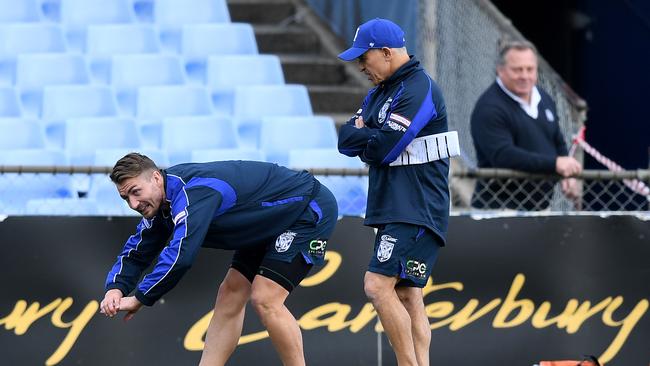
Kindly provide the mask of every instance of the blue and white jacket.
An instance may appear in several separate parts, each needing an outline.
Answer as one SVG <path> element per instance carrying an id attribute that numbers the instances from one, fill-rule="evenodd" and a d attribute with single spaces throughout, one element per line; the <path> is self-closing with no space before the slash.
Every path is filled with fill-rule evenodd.
<path id="1" fill-rule="evenodd" d="M 318 191 L 321 184 L 307 171 L 298 172 L 270 163 L 243 161 L 226 161 L 197 164 L 181 164 L 162 171 L 167 201 L 171 210 L 161 209 L 153 219 L 142 219 L 135 234 L 130 237 L 107 276 L 105 289 L 120 289 L 125 296 L 134 290 L 142 273 L 157 256 L 158 260 L 152 271 L 141 279 L 134 296 L 142 303 L 150 306 L 166 293 L 173 288 L 193 263 L 201 247 L 224 249 L 242 249 L 276 237 L 290 227 L 298 218 Z"/>
<path id="2" fill-rule="evenodd" d="M 369 165 L 369 188 L 365 224 L 376 227 L 389 223 L 408 223 L 425 227 L 438 234 L 444 243 L 446 239 L 450 203 L 448 185 L 449 159 L 444 159 L 417 165 L 389 166 L 415 138 L 448 131 L 446 109 L 442 93 L 436 84 L 419 65 L 418 61 L 412 55 L 410 60 L 400 68 L 389 78 L 370 90 L 358 112 L 339 130 L 339 152 L 352 157 L 356 156 Z M 354 121 L 359 116 L 363 117 L 366 127 L 357 130 Z"/>

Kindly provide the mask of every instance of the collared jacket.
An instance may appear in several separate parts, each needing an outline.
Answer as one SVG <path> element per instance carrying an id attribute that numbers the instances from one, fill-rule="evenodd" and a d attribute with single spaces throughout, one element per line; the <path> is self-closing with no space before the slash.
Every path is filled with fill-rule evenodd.
<path id="1" fill-rule="evenodd" d="M 191 266 L 201 247 L 224 249 L 243 249 L 267 240 L 272 240 L 292 225 L 302 213 L 319 189 L 320 183 L 306 171 L 297 172 L 271 163 L 244 161 L 227 161 L 199 164 L 181 164 L 162 171 L 166 197 L 170 210 L 162 209 L 151 219 L 143 218 L 137 227 L 137 232 L 128 239 L 106 279 L 106 289 L 120 289 L 125 296 L 135 289 L 135 297 L 142 303 L 150 306 L 173 287 Z M 151 272 L 136 285 L 142 273 L 158 255 L 158 260 Z"/>
<path id="2" fill-rule="evenodd" d="M 358 111 L 339 131 L 339 151 L 347 156 L 358 157 L 369 166 L 369 186 L 365 225 L 378 227 L 388 223 L 407 223 L 425 227 L 438 234 L 444 243 L 446 237 L 450 205 L 448 183 L 449 159 L 444 159 L 417 165 L 389 166 L 404 150 L 414 138 L 448 131 L 446 108 L 442 94 L 436 83 L 428 76 L 415 57 L 411 56 L 410 60 L 387 79 L 369 91 Z M 362 116 L 366 127 L 359 129 L 355 127 L 355 118 Z"/>

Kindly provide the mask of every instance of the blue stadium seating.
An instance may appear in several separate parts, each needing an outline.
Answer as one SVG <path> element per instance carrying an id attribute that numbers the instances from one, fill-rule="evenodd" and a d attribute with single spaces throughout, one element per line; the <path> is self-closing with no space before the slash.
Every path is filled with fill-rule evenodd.
<path id="1" fill-rule="evenodd" d="M 319 181 L 329 188 L 336 198 L 339 208 L 339 215 L 344 216 L 357 216 L 365 214 L 368 186 L 368 176 L 328 176 L 318 175 Z M 288 166 L 293 169 L 318 168 L 333 168 L 359 169 L 365 166 L 358 158 L 352 158 L 340 154 L 336 148 L 331 148 L 327 149 L 292 149 L 289 154 L 289 159 Z"/>
<path id="2" fill-rule="evenodd" d="M 95 158 L 95 150 L 100 149 L 117 148 L 136 149 L 140 147 L 140 141 L 134 120 L 123 118 L 97 117 L 95 118 L 81 118 L 69 119 L 65 121 L 65 149 L 68 154 L 70 163 L 74 165 L 93 165 Z"/>
<path id="3" fill-rule="evenodd" d="M 45 142 L 43 132 L 40 125 L 37 120 L 17 118 L 0 118 L 0 150 L 15 149 L 23 149 L 44 148 Z"/>
<path id="4" fill-rule="evenodd" d="M 266 117 L 262 118 L 260 137 L 260 148 L 266 155 L 268 161 L 287 166 L 289 157 L 289 151 L 292 149 L 309 148 L 327 148 L 336 149 L 337 145 L 337 134 L 334 122 L 332 118 L 324 116 L 310 116 L 306 117 Z"/>
<path id="5" fill-rule="evenodd" d="M 4 23 L 13 22 L 36 22 L 42 20 L 42 17 L 37 0 L 0 0 L 0 22 Z"/>
<path id="6" fill-rule="evenodd" d="M 191 158 L 191 150 L 198 149 L 239 148 L 237 132 L 231 119 L 223 117 L 203 116 L 198 117 L 183 117 L 167 118 L 162 121 L 162 129 L 161 148 L 168 153 L 171 165 L 189 162 Z"/>
<path id="7" fill-rule="evenodd" d="M 50 53 L 48 54 L 26 54 L 17 56 L 16 69 L 16 86 L 19 90 L 19 94 L 25 115 L 35 117 L 40 115 L 40 109 L 42 102 L 42 87 L 49 85 L 72 84 L 84 84 L 90 81 L 89 75 L 85 59 L 80 55 L 61 53 Z"/>
<path id="8" fill-rule="evenodd" d="M 97 202 L 93 199 L 83 198 L 44 198 L 42 199 L 29 199 L 26 204 L 25 211 L 21 214 L 29 216 L 41 215 L 50 216 L 95 216 L 100 214 Z"/>
<path id="9" fill-rule="evenodd" d="M 182 28 L 181 43 L 181 54 L 184 56 L 186 64 L 186 70 L 191 79 L 197 81 L 204 82 L 205 76 L 206 61 L 209 56 L 214 55 L 251 55 L 258 54 L 258 49 L 253 29 L 250 24 L 242 23 L 223 23 L 219 24 L 200 24 L 186 25 Z"/>
<path id="10" fill-rule="evenodd" d="M 19 215 L 24 214 L 26 203 L 30 199 L 53 198 L 71 198 L 73 194 L 70 175 L 64 174 L 27 174 L 5 173 L 0 176 L 0 191 L 3 195 L 0 199 L 0 214 L 12 214 Z M 15 166 L 58 166 L 67 165 L 67 159 L 62 151 L 38 149 L 4 150 L 0 156 L 0 165 Z"/>
<path id="11" fill-rule="evenodd" d="M 213 103 L 216 110 L 229 114 L 233 114 L 234 96 L 234 89 L 236 86 L 253 85 L 279 85 L 284 84 L 284 76 L 280 61 L 278 57 L 274 55 L 224 55 L 222 56 L 212 56 L 208 58 L 207 67 L 207 77 L 206 84 L 211 90 Z"/>
<path id="12" fill-rule="evenodd" d="M 238 160 L 265 161 L 265 155 L 261 150 L 253 149 L 244 149 L 241 148 L 237 149 L 218 149 L 196 150 L 192 150 L 191 161 L 194 162 L 208 162 L 215 161 Z"/>
<path id="13" fill-rule="evenodd" d="M 14 84 L 15 66 L 15 59 L 18 54 L 33 53 L 62 52 L 66 52 L 66 44 L 61 27 L 55 24 L 39 23 L 19 23 L 15 24 L 0 24 L 0 84 Z"/>
<path id="14" fill-rule="evenodd" d="M 180 48 L 180 30 L 183 25 L 188 24 L 215 23 L 226 23 L 230 22 L 230 17 L 226 2 L 226 0 L 156 0 L 154 7 L 154 22 L 159 26 L 161 41 L 166 48 L 177 52 Z M 215 38 L 209 41 L 214 42 Z"/>
<path id="15" fill-rule="evenodd" d="M 44 88 L 43 95 L 42 118 L 44 124 L 47 141 L 50 146 L 59 147 L 63 147 L 64 139 L 64 121 L 71 118 L 117 116 L 117 108 L 114 96 L 111 89 L 105 86 L 89 85 L 84 86 L 76 85 L 69 85 L 67 86 L 48 86 Z"/>
<path id="16" fill-rule="evenodd" d="M 259 135 L 260 125 L 262 117 L 285 116 L 309 116 L 313 115 L 309 97 L 306 87 L 302 85 L 263 85 L 261 86 L 239 86 L 235 88 L 233 113 L 238 125 L 238 130 L 242 144 L 246 147 L 258 148 L 259 144 Z"/>
<path id="17" fill-rule="evenodd" d="M 110 167 L 114 166 L 119 159 L 132 152 L 137 152 L 146 155 L 155 162 L 157 166 L 162 168 L 170 166 L 168 156 L 166 152 L 162 150 L 142 149 L 141 148 L 135 149 L 121 148 L 101 149 L 95 149 L 95 155 L 93 165 L 95 166 Z"/>
<path id="18" fill-rule="evenodd" d="M 185 84 L 185 76 L 179 58 L 173 55 L 147 54 L 141 54 L 137 55 L 118 55 L 112 57 L 112 63 L 110 80 L 115 91 L 118 104 L 122 113 L 131 116 L 135 115 L 136 103 L 136 93 L 138 87 L 145 86 L 180 84 Z"/>
<path id="19" fill-rule="evenodd" d="M 136 114 L 143 144 L 143 147 L 152 148 L 158 148 L 160 145 L 162 119 L 169 117 L 194 116 L 205 116 L 214 114 L 209 95 L 205 88 L 197 86 L 178 85 L 180 86 L 156 86 L 142 87 L 138 89 L 137 106 Z"/>
<path id="20" fill-rule="evenodd" d="M 0 87 L 0 117 L 18 117 L 23 114 L 22 109 L 15 91 L 13 87 Z"/>
<path id="21" fill-rule="evenodd" d="M 153 26 L 140 24 L 105 24 L 101 25 L 92 25 L 88 27 L 86 41 L 86 52 L 88 59 L 90 71 L 95 81 L 105 83 L 109 83 L 110 79 L 110 71 L 111 59 L 112 55 L 130 54 L 159 53 L 161 48 L 158 36 Z"/>
<path id="22" fill-rule="evenodd" d="M 135 16 L 129 0 L 61 0 L 60 11 L 61 23 L 65 28 L 68 45 L 72 50 L 83 51 L 86 43 L 86 34 L 87 26 L 93 24 L 124 23 L 135 22 Z"/>

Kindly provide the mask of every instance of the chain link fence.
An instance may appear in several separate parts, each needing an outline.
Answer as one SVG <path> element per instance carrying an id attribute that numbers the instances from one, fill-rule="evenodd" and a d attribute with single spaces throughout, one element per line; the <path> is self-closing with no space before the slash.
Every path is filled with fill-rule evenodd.
<path id="1" fill-rule="evenodd" d="M 650 170 L 617 172 L 601 171 L 585 171 L 576 178 L 575 197 L 569 198 L 562 192 L 560 177 L 552 175 L 535 175 L 503 169 L 456 169 L 451 174 L 451 212 L 464 213 L 470 211 L 497 210 L 570 212 L 585 211 L 649 211 L 649 197 L 632 190 L 624 181 L 636 180 L 650 186 Z M 0 167 L 0 215 L 129 216 L 137 216 L 119 196 L 114 185 L 107 176 L 111 168 L 103 167 Z M 331 190 L 337 199 L 340 216 L 364 216 L 366 206 L 368 178 L 366 169 L 311 169 L 321 182 Z"/>

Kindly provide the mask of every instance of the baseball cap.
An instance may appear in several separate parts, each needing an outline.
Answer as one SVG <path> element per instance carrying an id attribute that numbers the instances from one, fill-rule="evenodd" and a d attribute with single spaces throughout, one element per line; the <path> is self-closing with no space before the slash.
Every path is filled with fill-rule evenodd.
<path id="1" fill-rule="evenodd" d="M 352 47 L 351 47 L 337 56 L 344 61 L 352 61 L 360 56 L 370 49 L 387 47 L 390 48 L 400 48 L 405 46 L 404 32 L 398 25 L 387 19 L 375 18 L 359 26 L 355 34 Z"/>

